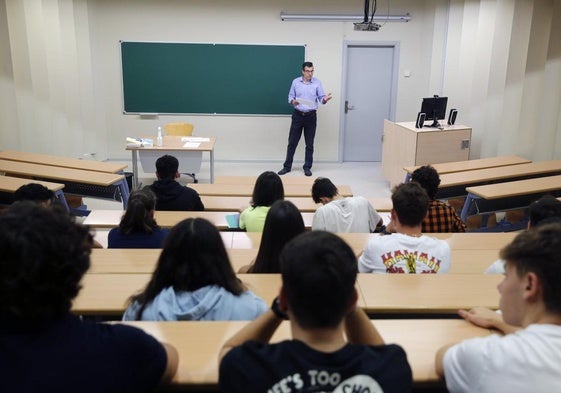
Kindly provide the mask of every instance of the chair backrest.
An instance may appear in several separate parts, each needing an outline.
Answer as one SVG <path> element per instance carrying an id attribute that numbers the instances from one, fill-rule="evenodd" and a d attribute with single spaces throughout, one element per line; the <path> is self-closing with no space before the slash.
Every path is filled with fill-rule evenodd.
<path id="1" fill-rule="evenodd" d="M 165 131 L 166 135 L 175 136 L 191 136 L 193 133 L 194 125 L 189 123 L 179 122 L 169 123 L 163 126 Z"/>

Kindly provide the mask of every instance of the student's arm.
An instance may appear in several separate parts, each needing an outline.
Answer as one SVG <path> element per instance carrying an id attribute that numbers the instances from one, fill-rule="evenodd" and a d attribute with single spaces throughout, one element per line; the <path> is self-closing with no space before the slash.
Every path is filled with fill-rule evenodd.
<path id="1" fill-rule="evenodd" d="M 464 310 L 459 310 L 458 313 L 461 317 L 475 325 L 484 328 L 495 329 L 505 334 L 513 333 L 522 328 L 507 324 L 503 319 L 501 314 L 486 308 L 481 307 L 477 307 L 468 311 Z"/>
<path id="2" fill-rule="evenodd" d="M 440 377 L 444 377 L 444 373 L 443 362 L 444 356 L 447 350 L 455 344 L 450 344 L 445 346 L 444 346 L 437 351 L 435 359 L 435 368 L 436 374 Z"/>
<path id="3" fill-rule="evenodd" d="M 166 368 L 163 375 L 160 381 L 160 385 L 163 385 L 169 383 L 175 375 L 178 367 L 178 353 L 175 347 L 170 344 L 166 343 L 161 343 L 165 350 L 167 359 Z"/>
<path id="4" fill-rule="evenodd" d="M 384 343 L 383 339 L 371 321 L 363 310 L 357 307 L 346 316 L 345 321 L 345 334 L 346 332 L 348 342 L 355 344 L 374 345 L 383 345 Z"/>
<path id="5" fill-rule="evenodd" d="M 226 342 L 221 349 L 219 359 L 221 361 L 228 351 L 234 347 L 236 347 L 248 341 L 255 341 L 263 343 L 268 343 L 274 333 L 283 320 L 275 315 L 272 310 L 268 310 L 256 319 L 245 326 L 238 332 L 228 340 Z"/>

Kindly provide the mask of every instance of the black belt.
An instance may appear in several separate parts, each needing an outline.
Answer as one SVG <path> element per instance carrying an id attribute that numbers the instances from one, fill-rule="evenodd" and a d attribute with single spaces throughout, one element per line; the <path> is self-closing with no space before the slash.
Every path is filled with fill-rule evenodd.
<path id="1" fill-rule="evenodd" d="M 304 112 L 294 109 L 295 113 L 296 113 L 302 116 L 307 116 L 313 114 L 317 113 L 316 112 L 316 110 L 313 110 Z"/>

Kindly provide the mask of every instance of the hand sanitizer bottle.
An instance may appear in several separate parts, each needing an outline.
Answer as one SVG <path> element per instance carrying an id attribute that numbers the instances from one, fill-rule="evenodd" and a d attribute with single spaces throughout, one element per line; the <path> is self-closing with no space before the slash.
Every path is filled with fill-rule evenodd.
<path id="1" fill-rule="evenodd" d="M 157 146 L 161 147 L 163 144 L 162 130 L 161 126 L 158 127 L 157 138 Z"/>

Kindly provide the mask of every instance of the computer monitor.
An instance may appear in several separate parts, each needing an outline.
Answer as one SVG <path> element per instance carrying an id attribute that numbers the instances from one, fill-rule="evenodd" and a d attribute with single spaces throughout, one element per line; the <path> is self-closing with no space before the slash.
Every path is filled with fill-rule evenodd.
<path id="1" fill-rule="evenodd" d="M 439 97 L 437 94 L 432 97 L 428 98 L 423 98 L 421 109 L 421 112 L 426 114 L 425 120 L 434 120 L 430 127 L 442 128 L 438 121 L 446 118 L 447 97 Z"/>

